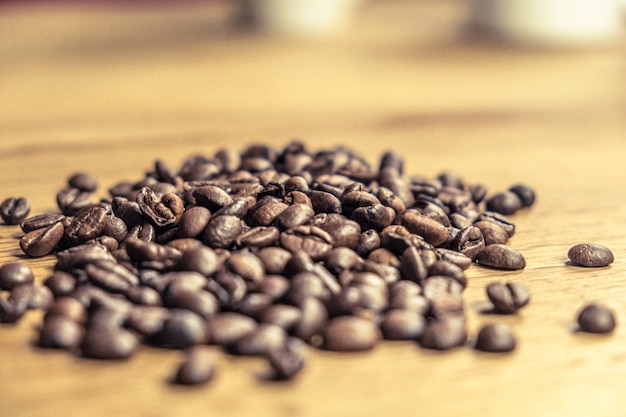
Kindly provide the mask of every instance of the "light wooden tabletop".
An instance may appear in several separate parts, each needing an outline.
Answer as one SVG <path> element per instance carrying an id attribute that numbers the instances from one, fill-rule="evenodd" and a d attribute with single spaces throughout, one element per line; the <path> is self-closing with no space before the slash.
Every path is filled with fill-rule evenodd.
<path id="1" fill-rule="evenodd" d="M 76 416 L 357 416 L 444 415 L 517 416 L 622 416 L 626 407 L 626 326 L 626 246 L 626 93 L 622 44 L 595 49 L 557 51 L 516 48 L 463 38 L 466 2 L 452 0 L 419 2 L 391 0 L 367 2 L 348 31 L 332 41 L 298 41 L 259 36 L 231 25 L 233 11 L 226 2 L 188 3 L 177 8 L 105 8 L 97 6 L 4 6 L 0 11 L 0 196 L 27 196 L 35 214 L 55 209 L 54 197 L 70 173 L 87 170 L 98 178 L 103 191 L 120 180 L 139 180 L 158 158 L 174 166 L 193 153 L 210 155 L 223 146 L 241 150 L 252 142 L 281 146 L 298 137 L 315 150 L 347 145 L 375 164 L 384 150 L 402 153 L 408 173 L 431 177 L 451 169 L 470 182 L 483 184 L 495 193 L 521 181 L 535 188 L 537 205 L 512 217 L 518 229 L 510 244 L 526 256 L 527 266 L 523 271 L 503 272 L 472 266 L 467 272 L 469 284 L 465 294 L 471 338 L 483 323 L 509 323 L 518 338 L 518 348 L 509 355 L 480 354 L 467 347 L 441 353 L 427 351 L 410 342 L 385 342 L 366 353 L 348 354 L 314 351 L 301 375 L 291 383 L 273 383 L 257 378 L 267 367 L 263 360 L 227 356 L 216 351 L 220 371 L 211 385 L 190 389 L 170 386 L 167 382 L 182 353 L 144 347 L 129 361 L 110 363 L 82 359 L 32 347 L 40 314 L 34 311 L 16 325 L 0 325 L 0 415 L 9 417 Z M 484 285 L 497 279 L 523 282 L 533 295 L 530 304 L 515 316 L 481 315 L 485 302 Z M 616 311 L 619 327 L 609 336 L 584 335 L 571 331 L 578 308 L 590 301 L 600 301 Z M 579 242 L 596 242 L 612 248 L 616 259 L 609 268 L 585 269 L 566 265 L 568 248 Z M 25 259 L 18 248 L 19 227 L 0 226 L 0 262 L 21 259 L 33 268 L 39 281 L 49 275 L 54 258 Z"/>

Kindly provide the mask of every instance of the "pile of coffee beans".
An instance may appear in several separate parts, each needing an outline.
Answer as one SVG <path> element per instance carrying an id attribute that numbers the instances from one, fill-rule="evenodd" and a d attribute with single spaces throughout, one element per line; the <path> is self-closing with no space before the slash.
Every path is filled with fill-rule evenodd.
<path id="1" fill-rule="evenodd" d="M 525 258 L 506 243 L 515 233 L 515 225 L 506 217 L 535 203 L 535 192 L 521 183 L 490 196 L 483 185 L 469 183 L 447 171 L 432 179 L 405 175 L 403 160 L 392 151 L 384 154 L 375 168 L 351 150 L 341 148 L 312 152 L 302 143 L 294 142 L 281 149 L 255 144 L 240 152 L 221 150 L 211 156 L 194 155 L 173 170 L 160 160 L 139 180 L 115 184 L 104 198 L 98 198 L 98 181 L 86 172 L 72 175 L 56 198 L 59 211 L 26 218 L 30 206 L 25 199 L 10 199 L 2 205 L 2 216 L 8 224 L 19 222 L 24 233 L 19 246 L 31 258 L 54 254 L 57 264 L 41 286 L 34 286 L 32 272 L 19 262 L 1 267 L 0 322 L 17 321 L 29 307 L 46 310 L 37 338 L 40 347 L 62 349 L 79 356 L 102 359 L 128 359 L 142 344 L 169 349 L 186 349 L 189 355 L 171 379 L 178 384 L 196 384 L 212 380 L 216 367 L 206 345 L 220 345 L 228 354 L 265 356 L 276 379 L 291 379 L 305 366 L 307 346 L 337 351 L 361 351 L 373 348 L 381 339 L 415 341 L 425 348 L 444 350 L 467 344 L 468 336 L 463 292 L 468 282 L 464 271 L 475 263 L 496 269 L 513 270 L 525 268 Z M 529 302 L 529 293 L 518 283 L 497 283 L 486 290 L 498 313 L 512 314 Z M 506 325 L 488 325 L 478 333 L 475 348 L 490 352 L 506 352 L 515 348 L 515 339 Z"/>

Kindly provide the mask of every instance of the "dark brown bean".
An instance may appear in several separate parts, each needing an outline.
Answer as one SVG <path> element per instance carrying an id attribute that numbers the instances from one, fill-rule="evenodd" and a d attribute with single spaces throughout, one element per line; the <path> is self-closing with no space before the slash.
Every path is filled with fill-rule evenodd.
<path id="1" fill-rule="evenodd" d="M 26 198 L 20 197 L 16 198 L 12 197 L 4 200 L 0 205 L 0 216 L 5 223 L 9 225 L 16 225 L 23 221 L 28 215 L 30 211 L 30 202 Z"/>
<path id="2" fill-rule="evenodd" d="M 50 254 L 57 246 L 63 237 L 64 233 L 64 226 L 60 221 L 50 226 L 41 229 L 37 229 L 27 233 L 20 240 L 20 246 L 23 252 L 29 256 L 34 257 L 41 257 Z"/>
<path id="3" fill-rule="evenodd" d="M 328 323 L 323 333 L 323 347 L 328 350 L 350 352 L 368 350 L 372 349 L 383 336 L 379 329 L 372 321 L 356 316 L 341 316 L 331 319 Z"/>
<path id="4" fill-rule="evenodd" d="M 486 290 L 487 296 L 494 306 L 495 312 L 507 314 L 511 314 L 528 304 L 530 300 L 530 296 L 526 288 L 521 284 L 512 282 L 502 283 L 497 282 L 487 285 Z"/>
<path id="5" fill-rule="evenodd" d="M 487 352 L 509 352 L 514 350 L 516 346 L 516 340 L 510 329 L 506 324 L 499 323 L 497 324 L 488 324 L 482 327 L 478 332 L 474 347 L 475 349 Z"/>
<path id="6" fill-rule="evenodd" d="M 614 260 L 614 255 L 610 249 L 601 245 L 593 243 L 581 243 L 570 248 L 568 252 L 568 259 L 576 265 L 588 267 L 601 267 L 610 265 Z"/>
<path id="7" fill-rule="evenodd" d="M 580 331 L 590 333 L 610 333 L 616 328 L 616 322 L 614 314 L 611 310 L 604 306 L 599 304 L 588 304 L 578 313 L 577 322 Z"/>
<path id="8" fill-rule="evenodd" d="M 522 254 L 516 250 L 508 246 L 501 244 L 492 244 L 481 249 L 477 254 L 475 258 L 478 263 L 482 265 L 492 267 L 497 269 L 512 270 L 517 270 L 525 268 L 526 262 Z"/>
<path id="9" fill-rule="evenodd" d="M 194 385 L 205 384 L 214 378 L 216 370 L 216 366 L 215 359 L 212 352 L 205 347 L 196 346 L 189 349 L 185 354 L 185 359 L 177 368 L 173 381 L 174 383 L 184 385 Z"/>

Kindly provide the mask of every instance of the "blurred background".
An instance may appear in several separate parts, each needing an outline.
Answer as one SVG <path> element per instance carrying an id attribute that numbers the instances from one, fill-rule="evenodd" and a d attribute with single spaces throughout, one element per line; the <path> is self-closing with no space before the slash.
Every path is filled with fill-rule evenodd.
<path id="1" fill-rule="evenodd" d="M 545 120 L 559 108 L 559 117 L 575 121 L 584 115 L 624 110 L 624 0 L 190 0 L 14 1 L 0 0 L 0 137 L 4 143 L 25 138 L 35 142 L 74 141 L 95 136 L 122 141 L 137 137 L 177 135 L 190 141 L 208 137 L 226 140 L 245 137 L 247 141 L 287 141 L 295 136 L 341 142 L 348 132 L 380 129 L 381 136 L 418 127 L 436 136 L 451 124 L 496 125 L 522 119 Z"/>

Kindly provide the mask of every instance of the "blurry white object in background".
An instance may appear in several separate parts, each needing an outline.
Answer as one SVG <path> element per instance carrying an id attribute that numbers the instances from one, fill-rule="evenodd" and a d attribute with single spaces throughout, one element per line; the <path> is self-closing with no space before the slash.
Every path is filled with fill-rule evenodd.
<path id="1" fill-rule="evenodd" d="M 248 15 L 253 19 L 253 24 L 263 31 L 269 33 L 294 37 L 318 38 L 333 35 L 345 28 L 351 20 L 356 8 L 363 0 L 249 0 L 245 2 Z"/>
<path id="2" fill-rule="evenodd" d="M 541 46 L 586 46 L 610 43 L 618 38 L 622 29 L 624 0 L 473 0 L 471 22 L 472 26 L 488 33 L 519 44 Z"/>

